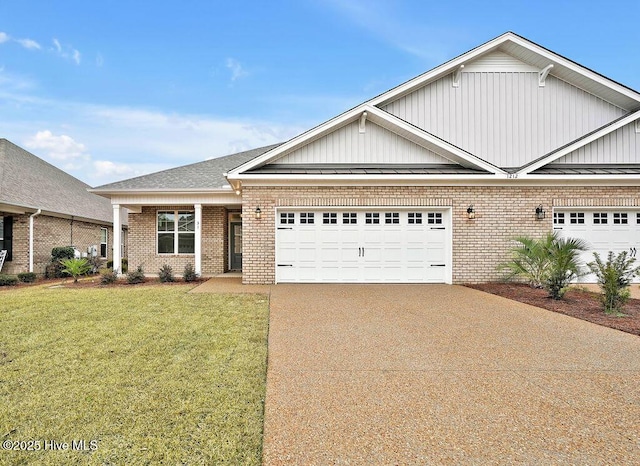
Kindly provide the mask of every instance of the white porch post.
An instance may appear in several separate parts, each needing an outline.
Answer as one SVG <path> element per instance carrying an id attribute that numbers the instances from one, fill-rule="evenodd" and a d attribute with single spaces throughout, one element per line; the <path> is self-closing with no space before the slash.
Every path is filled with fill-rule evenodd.
<path id="1" fill-rule="evenodd" d="M 202 204 L 194 204 L 195 212 L 195 273 L 200 277 L 202 272 L 201 267 L 201 255 L 202 231 L 201 227 L 202 215 Z"/>
<path id="2" fill-rule="evenodd" d="M 122 274 L 121 267 L 121 233 L 122 229 L 121 222 L 121 209 L 119 204 L 113 204 L 113 252 L 112 256 L 113 264 L 113 270 L 118 274 Z"/>

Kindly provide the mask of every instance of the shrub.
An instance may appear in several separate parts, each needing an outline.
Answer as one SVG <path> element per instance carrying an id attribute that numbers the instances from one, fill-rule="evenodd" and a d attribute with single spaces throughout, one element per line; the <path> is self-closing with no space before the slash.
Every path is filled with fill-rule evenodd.
<path id="1" fill-rule="evenodd" d="M 550 297 L 556 300 L 561 299 L 566 292 L 570 283 L 575 279 L 584 274 L 584 268 L 580 257 L 580 253 L 588 249 L 587 244 L 582 240 L 574 238 L 560 238 L 556 232 L 549 234 L 552 238 L 548 247 L 548 252 L 550 259 L 550 266 L 549 273 L 544 283 L 544 287 L 548 292 Z"/>
<path id="2" fill-rule="evenodd" d="M 106 269 L 101 272 L 101 284 L 106 285 L 115 283 L 117 280 L 117 273 L 115 272 L 111 269 Z"/>
<path id="3" fill-rule="evenodd" d="M 73 259 L 68 259 L 61 261 L 62 268 L 62 272 L 72 276 L 74 279 L 74 283 L 78 281 L 79 276 L 85 275 L 91 271 L 92 267 L 88 260 L 84 258 L 75 258 Z"/>
<path id="4" fill-rule="evenodd" d="M 145 279 L 145 276 L 143 270 L 141 266 L 138 266 L 136 270 L 134 271 L 128 272 L 126 278 L 128 283 L 130 284 L 134 284 L 143 283 Z"/>
<path id="5" fill-rule="evenodd" d="M 74 247 L 69 246 L 65 247 L 53 247 L 51 255 L 51 263 L 46 267 L 45 272 L 45 278 L 60 278 L 64 276 L 63 266 L 61 264 L 62 261 L 70 259 L 74 259 L 75 255 Z"/>
<path id="6" fill-rule="evenodd" d="M 0 286 L 12 286 L 17 284 L 18 282 L 18 278 L 14 276 L 6 275 L 0 275 Z"/>
<path id="7" fill-rule="evenodd" d="M 31 272 L 26 272 L 22 273 L 19 273 L 17 276 L 20 282 L 27 283 L 32 283 L 36 281 L 37 276 L 35 273 Z"/>
<path id="8" fill-rule="evenodd" d="M 610 314 L 618 314 L 626 303 L 630 297 L 629 287 L 635 275 L 640 274 L 640 267 L 634 267 L 635 258 L 629 257 L 625 250 L 616 256 L 612 251 L 609 251 L 607 261 L 603 262 L 598 253 L 594 253 L 594 262 L 587 264 L 591 271 L 596 275 L 602 294 L 601 298 L 605 313 Z"/>
<path id="9" fill-rule="evenodd" d="M 169 282 L 174 282 L 175 280 L 174 281 L 173 271 L 171 266 L 167 264 L 164 264 L 161 268 L 159 272 L 159 277 L 160 281 L 164 283 Z"/>
<path id="10" fill-rule="evenodd" d="M 186 282 L 192 282 L 196 280 L 198 278 L 194 268 L 189 262 L 185 267 L 184 269 L 183 276 L 183 280 Z"/>
<path id="11" fill-rule="evenodd" d="M 550 267 L 550 261 L 548 250 L 550 240 L 549 235 L 540 241 L 532 238 L 523 236 L 514 238 L 518 245 L 511 250 L 512 256 L 511 261 L 500 265 L 499 270 L 506 272 L 505 279 L 510 280 L 518 278 L 524 281 L 534 288 L 542 288 Z"/>

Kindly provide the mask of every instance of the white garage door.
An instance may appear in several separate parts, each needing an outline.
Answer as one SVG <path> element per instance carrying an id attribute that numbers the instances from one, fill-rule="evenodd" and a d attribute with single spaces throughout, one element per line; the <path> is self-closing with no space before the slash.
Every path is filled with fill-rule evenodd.
<path id="1" fill-rule="evenodd" d="M 593 253 L 597 252 L 603 260 L 606 260 L 609 250 L 617 254 L 626 250 L 630 256 L 640 259 L 637 253 L 640 248 L 640 211 L 604 208 L 596 210 L 554 210 L 554 229 L 561 232 L 562 236 L 583 239 L 588 243 L 591 249 L 582 256 L 585 263 L 593 262 L 594 258 Z M 597 280 L 592 273 L 579 279 L 582 283 L 592 283 Z"/>
<path id="2" fill-rule="evenodd" d="M 276 230 L 276 282 L 401 283 L 443 283 L 451 281 L 449 211 L 443 210 L 278 210 Z"/>

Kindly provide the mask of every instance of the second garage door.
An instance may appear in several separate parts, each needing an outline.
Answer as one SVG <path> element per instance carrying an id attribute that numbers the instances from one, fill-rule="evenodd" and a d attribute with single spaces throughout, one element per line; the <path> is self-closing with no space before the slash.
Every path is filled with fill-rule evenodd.
<path id="1" fill-rule="evenodd" d="M 409 283 L 444 283 L 451 282 L 450 235 L 449 210 L 382 210 L 292 210 L 282 209 L 277 212 L 276 239 L 276 282 Z"/>

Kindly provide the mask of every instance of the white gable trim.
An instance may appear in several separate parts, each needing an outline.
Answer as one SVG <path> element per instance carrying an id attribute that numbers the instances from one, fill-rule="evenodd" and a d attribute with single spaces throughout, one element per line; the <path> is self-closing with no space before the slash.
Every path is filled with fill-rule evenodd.
<path id="1" fill-rule="evenodd" d="M 445 158 L 466 167 L 479 168 L 495 174 L 505 174 L 503 170 L 441 139 L 402 120 L 378 108 L 363 104 L 311 130 L 236 168 L 225 175 L 229 181 L 242 179 L 246 171 L 274 161 L 301 147 L 314 141 L 345 125 L 358 120 L 363 113 L 367 112 L 367 119 L 382 127 L 391 131 L 422 147 L 432 151 Z"/>
<path id="2" fill-rule="evenodd" d="M 547 62 L 546 66 L 553 64 L 557 68 L 559 66 L 608 88 L 640 104 L 640 94 L 599 74 L 577 64 L 511 32 L 508 32 L 431 70 L 397 87 L 374 98 L 367 103 L 373 106 L 383 106 L 427 84 L 459 69 L 461 65 L 464 65 L 481 56 L 499 48 L 503 44 L 509 42 L 532 52 Z"/>
<path id="3" fill-rule="evenodd" d="M 526 175 L 588 144 L 607 135 L 628 124 L 640 118 L 640 111 L 637 111 L 619 120 L 613 124 L 608 125 L 601 129 L 596 131 L 589 135 L 565 146 L 563 148 L 525 166 L 518 171 L 518 175 Z"/>

